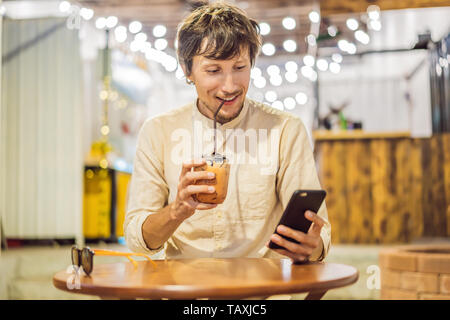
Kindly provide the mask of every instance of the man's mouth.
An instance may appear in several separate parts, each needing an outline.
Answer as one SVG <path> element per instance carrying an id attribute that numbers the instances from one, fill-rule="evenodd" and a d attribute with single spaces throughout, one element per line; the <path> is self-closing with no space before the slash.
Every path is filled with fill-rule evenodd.
<path id="1" fill-rule="evenodd" d="M 223 98 L 217 97 L 217 99 L 221 100 L 219 101 L 224 101 L 224 105 L 230 105 L 234 103 L 240 95 L 241 94 L 238 94 L 232 97 L 227 98 Z"/>

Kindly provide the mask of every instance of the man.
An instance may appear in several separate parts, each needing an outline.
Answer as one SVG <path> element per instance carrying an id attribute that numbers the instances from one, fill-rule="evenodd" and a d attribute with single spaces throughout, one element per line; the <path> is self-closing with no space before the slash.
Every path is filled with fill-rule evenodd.
<path id="1" fill-rule="evenodd" d="M 281 225 L 277 230 L 280 234 L 298 240 L 301 245 L 272 234 L 293 192 L 298 189 L 320 189 L 312 152 L 305 128 L 299 118 L 246 98 L 250 79 L 250 72 L 261 45 L 258 24 L 237 7 L 222 3 L 216 3 L 199 7 L 185 19 L 178 29 L 178 57 L 188 82 L 195 85 L 198 96 L 196 101 L 181 108 L 147 120 L 140 131 L 124 227 L 127 244 L 132 251 L 154 254 L 163 249 L 167 258 L 236 257 L 288 257 L 295 262 L 308 260 L 322 260 L 329 250 L 331 229 L 324 203 L 318 213 L 308 212 L 304 216 L 314 223 L 306 234 Z M 214 114 L 223 103 L 217 117 L 217 134 L 224 138 L 218 142 L 218 147 L 243 155 L 246 161 L 232 162 L 229 179 L 228 194 L 223 204 L 215 205 L 195 202 L 193 194 L 215 192 L 209 185 L 195 185 L 195 180 L 214 179 L 205 171 L 193 171 L 194 167 L 202 165 L 204 161 L 198 159 L 201 154 L 209 154 L 213 149 L 211 139 L 203 148 L 204 136 L 199 138 L 196 129 L 200 126 L 203 131 L 212 129 L 214 125 Z M 260 152 L 256 158 L 250 135 L 257 138 L 257 147 L 272 142 L 269 154 L 270 161 L 261 161 Z M 244 141 L 251 141 L 240 150 L 229 150 L 236 146 L 230 141 L 238 136 L 236 132 L 244 133 Z M 267 245 L 270 239 L 285 249 L 270 250 Z M 181 145 L 185 160 L 182 164 L 176 159 Z"/>

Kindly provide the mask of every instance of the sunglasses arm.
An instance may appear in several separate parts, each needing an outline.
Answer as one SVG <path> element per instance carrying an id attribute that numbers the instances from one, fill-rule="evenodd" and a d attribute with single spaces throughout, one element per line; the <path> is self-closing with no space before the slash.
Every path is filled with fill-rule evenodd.
<path id="1" fill-rule="evenodd" d="M 137 265 L 136 261 L 131 258 L 131 256 L 139 256 L 147 258 L 153 265 L 156 269 L 156 264 L 148 255 L 141 253 L 135 253 L 119 252 L 107 250 L 97 249 L 93 249 L 93 251 L 96 255 L 107 256 L 122 256 L 126 257 L 133 263 L 136 268 L 137 266 Z"/>

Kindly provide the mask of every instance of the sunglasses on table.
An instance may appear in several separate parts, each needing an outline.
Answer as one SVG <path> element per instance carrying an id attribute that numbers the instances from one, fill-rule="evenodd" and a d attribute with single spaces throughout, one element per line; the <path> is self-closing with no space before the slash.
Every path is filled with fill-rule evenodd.
<path id="1" fill-rule="evenodd" d="M 89 275 L 93 270 L 93 259 L 94 255 L 103 256 L 123 256 L 128 258 L 133 264 L 136 269 L 137 267 L 137 262 L 130 256 L 139 256 L 147 258 L 153 265 L 156 269 L 156 264 L 148 255 L 141 253 L 131 253 L 100 249 L 91 249 L 87 247 L 80 249 L 75 246 L 71 247 L 71 253 L 72 265 L 79 267 L 81 266 L 86 274 Z"/>

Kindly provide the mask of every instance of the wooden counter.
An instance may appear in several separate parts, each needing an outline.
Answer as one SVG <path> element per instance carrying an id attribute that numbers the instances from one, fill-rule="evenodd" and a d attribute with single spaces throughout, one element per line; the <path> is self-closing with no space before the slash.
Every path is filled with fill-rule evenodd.
<path id="1" fill-rule="evenodd" d="M 335 133 L 329 132 L 315 132 L 315 156 L 320 179 L 323 187 L 328 193 L 326 202 L 332 229 L 332 243 L 395 243 L 406 242 L 423 237 L 450 237 L 450 134 L 440 134 L 428 139 L 410 138 L 407 133 L 365 133 L 360 131 Z"/>

